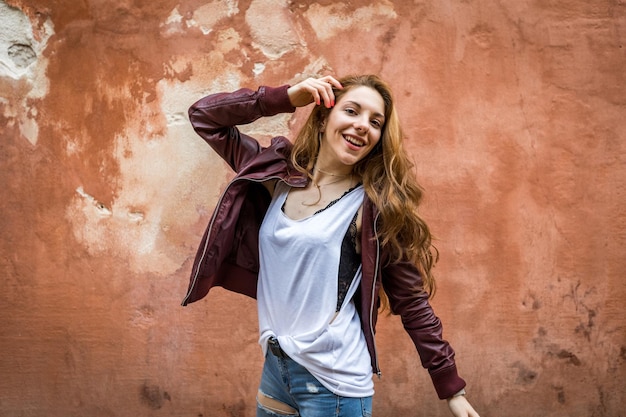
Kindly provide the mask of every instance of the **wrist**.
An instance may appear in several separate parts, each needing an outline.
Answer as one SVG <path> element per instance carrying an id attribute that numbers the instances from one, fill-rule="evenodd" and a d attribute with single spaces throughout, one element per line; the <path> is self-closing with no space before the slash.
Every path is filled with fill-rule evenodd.
<path id="1" fill-rule="evenodd" d="M 464 396 L 466 395 L 466 391 L 465 388 L 463 388 L 452 396 L 453 397 L 448 398 L 448 400 L 451 400 L 455 398 Z"/>
<path id="2" fill-rule="evenodd" d="M 292 104 L 288 93 L 289 85 L 282 85 L 284 86 L 275 87 L 265 86 L 261 87 L 263 90 L 263 116 L 271 116 L 282 113 L 292 113 L 296 110 Z"/>

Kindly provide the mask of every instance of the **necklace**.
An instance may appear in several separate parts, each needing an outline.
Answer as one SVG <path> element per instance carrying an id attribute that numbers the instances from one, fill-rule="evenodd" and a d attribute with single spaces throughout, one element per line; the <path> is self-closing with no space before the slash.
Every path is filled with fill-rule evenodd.
<path id="1" fill-rule="evenodd" d="M 352 176 L 352 172 L 351 172 L 347 174 L 337 174 L 325 171 L 320 168 L 316 168 L 316 170 L 327 175 L 335 177 L 339 177 L 344 178 L 350 176 Z"/>
<path id="2" fill-rule="evenodd" d="M 313 180 L 313 184 L 319 189 L 321 187 L 337 183 L 342 181 L 348 176 L 346 175 L 347 176 L 342 176 L 337 179 L 327 183 L 319 184 L 314 181 Z M 349 179 L 352 181 L 352 178 Z M 350 177 L 352 177 L 351 175 L 350 173 Z"/>
<path id="3" fill-rule="evenodd" d="M 327 183 L 321 184 L 317 184 L 314 180 L 313 182 L 313 186 L 314 184 L 317 189 L 318 193 L 318 198 L 315 202 L 311 203 L 306 203 L 303 201 L 301 201 L 301 205 L 306 206 L 313 206 L 317 204 L 321 201 L 322 197 L 322 192 L 321 187 L 337 183 L 344 181 L 345 178 L 349 176 L 350 178 L 350 186 L 352 185 L 353 177 L 352 173 L 349 174 L 344 176 L 343 176 L 333 175 L 335 176 L 339 177 L 339 178 L 333 181 Z M 327 174 L 332 176 L 333 174 L 327 173 Z M 320 170 L 319 170 L 317 171 L 324 172 Z"/>

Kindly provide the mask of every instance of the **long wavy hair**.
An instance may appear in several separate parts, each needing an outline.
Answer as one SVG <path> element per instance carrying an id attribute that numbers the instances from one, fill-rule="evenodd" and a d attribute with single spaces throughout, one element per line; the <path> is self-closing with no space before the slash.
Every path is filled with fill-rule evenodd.
<path id="1" fill-rule="evenodd" d="M 432 235 L 426 223 L 418 214 L 418 207 L 423 195 L 423 190 L 418 183 L 413 172 L 413 166 L 403 146 L 403 135 L 390 88 L 382 79 L 375 75 L 347 76 L 339 80 L 344 89 L 334 89 L 335 100 L 337 104 L 343 95 L 355 87 L 364 86 L 372 88 L 382 96 L 385 107 L 385 119 L 380 140 L 367 156 L 354 165 L 353 171 L 362 178 L 364 190 L 380 212 L 380 225 L 377 236 L 382 244 L 389 246 L 392 256 L 391 262 L 407 260 L 415 264 L 422 277 L 424 291 L 433 297 L 436 287 L 432 270 L 438 258 L 438 252 L 432 244 Z M 322 105 L 314 107 L 308 119 L 296 137 L 291 156 L 292 163 L 296 169 L 312 178 L 312 173 L 320 146 L 321 126 L 332 110 Z M 384 293 L 382 303 L 386 303 Z"/>

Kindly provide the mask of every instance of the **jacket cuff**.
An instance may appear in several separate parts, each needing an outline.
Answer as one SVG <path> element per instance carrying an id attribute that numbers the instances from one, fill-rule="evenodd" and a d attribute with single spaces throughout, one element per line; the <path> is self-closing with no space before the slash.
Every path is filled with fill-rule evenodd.
<path id="1" fill-rule="evenodd" d="M 295 107 L 291 103 L 287 91 L 290 85 L 285 85 L 278 87 L 274 87 L 264 86 L 260 88 L 260 93 L 263 98 L 262 103 L 264 116 L 272 116 L 281 113 L 292 113 L 295 111 Z"/>
<path id="2" fill-rule="evenodd" d="M 441 399 L 447 399 L 453 396 L 466 386 L 466 382 L 461 378 L 459 376 L 457 372 L 456 366 L 451 366 L 431 374 L 431 378 L 438 396 Z"/>

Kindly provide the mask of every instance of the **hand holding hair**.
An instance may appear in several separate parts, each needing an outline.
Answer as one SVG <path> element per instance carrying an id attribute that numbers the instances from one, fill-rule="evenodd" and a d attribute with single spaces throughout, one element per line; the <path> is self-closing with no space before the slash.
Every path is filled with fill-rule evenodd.
<path id="1" fill-rule="evenodd" d="M 333 87 L 340 89 L 344 87 L 332 76 L 325 76 L 320 78 L 309 78 L 293 86 L 288 89 L 288 94 L 291 104 L 295 107 L 302 107 L 314 102 L 319 105 L 323 102 L 327 108 L 333 107 L 335 103 L 335 97 L 333 91 Z"/>

